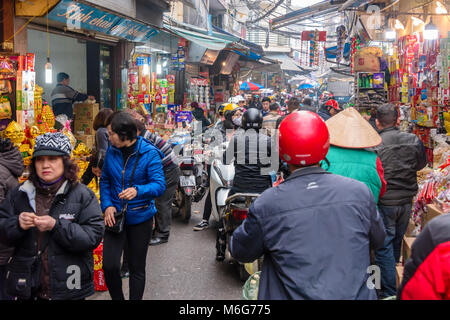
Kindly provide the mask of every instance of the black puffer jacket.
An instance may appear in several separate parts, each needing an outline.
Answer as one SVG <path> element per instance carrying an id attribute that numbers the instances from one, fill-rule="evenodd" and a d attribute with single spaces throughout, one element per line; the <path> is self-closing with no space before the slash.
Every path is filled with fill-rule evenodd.
<path id="1" fill-rule="evenodd" d="M 56 300 L 64 300 L 81 299 L 94 294 L 93 269 L 93 251 L 101 242 L 104 232 L 104 223 L 101 210 L 95 194 L 85 186 L 79 183 L 72 185 L 66 181 L 57 193 L 49 213 L 56 221 L 54 229 L 49 232 L 48 253 L 48 262 L 50 271 L 51 299 Z M 0 207 L 0 240 L 10 246 L 16 247 L 14 257 L 31 257 L 37 254 L 37 239 L 38 233 L 36 228 L 32 228 L 26 231 L 20 228 L 18 217 L 22 212 L 35 212 L 36 205 L 35 200 L 36 189 L 30 181 L 26 181 L 23 185 L 13 190 L 7 197 Z M 80 289 L 68 289 L 67 280 L 74 272 L 67 268 L 71 266 L 79 266 L 81 273 L 81 284 Z"/>
<path id="2" fill-rule="evenodd" d="M 416 135 L 402 132 L 395 127 L 382 129 L 379 133 L 382 138 L 382 144 L 375 149 L 378 154 L 384 169 L 384 176 L 387 183 L 387 190 L 383 197 L 379 199 L 379 204 L 385 206 L 399 206 L 404 204 L 411 203 L 412 199 L 416 194 L 418 189 L 417 180 L 417 172 L 425 167 L 427 163 L 427 158 L 425 149 L 422 143 Z"/>
<path id="3" fill-rule="evenodd" d="M 272 182 L 271 177 L 268 172 L 271 165 L 276 165 L 271 153 L 271 139 L 267 136 L 254 130 L 247 130 L 239 129 L 231 139 L 227 149 L 224 154 L 223 162 L 229 165 L 234 158 L 235 170 L 235 174 L 233 182 L 233 189 L 237 192 L 261 193 L 272 186 Z M 274 170 L 278 171 L 278 165 Z M 278 158 L 278 155 L 273 156 Z"/>
<path id="4" fill-rule="evenodd" d="M 15 189 L 19 184 L 18 177 L 21 176 L 24 170 L 24 166 L 22 156 L 20 152 L 17 148 L 12 148 L 14 149 L 4 152 L 0 152 L 0 203 L 4 200 L 6 196 L 9 191 Z M 7 262 L 13 251 L 13 248 L 10 248 L 0 243 L 0 265 L 5 265 Z"/>

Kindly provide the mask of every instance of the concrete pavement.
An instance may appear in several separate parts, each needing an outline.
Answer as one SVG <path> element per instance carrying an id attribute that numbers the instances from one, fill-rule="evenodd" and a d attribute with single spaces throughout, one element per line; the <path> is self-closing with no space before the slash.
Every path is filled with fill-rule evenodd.
<path id="1" fill-rule="evenodd" d="M 193 231 L 192 227 L 201 221 L 203 212 L 204 198 L 202 202 L 193 204 L 193 214 L 190 222 L 186 224 L 176 217 L 172 222 L 171 234 L 168 243 L 149 247 L 147 259 L 147 270 L 146 287 L 143 300 L 218 300 L 241 299 L 243 283 L 239 279 L 238 273 L 235 266 L 215 261 L 215 250 L 216 229 L 211 225 L 209 229 L 202 231 Z M 108 292 L 98 292 L 88 300 L 110 300 Z M 124 297 L 128 298 L 128 278 L 123 280 Z M 194 211 L 199 211 L 196 215 Z"/>

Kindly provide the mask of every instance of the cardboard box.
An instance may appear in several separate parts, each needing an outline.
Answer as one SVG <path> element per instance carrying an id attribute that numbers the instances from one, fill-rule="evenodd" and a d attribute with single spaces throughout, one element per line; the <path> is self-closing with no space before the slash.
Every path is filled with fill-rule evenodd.
<path id="1" fill-rule="evenodd" d="M 441 215 L 445 214 L 439 207 L 434 204 L 428 204 L 427 207 L 427 209 L 423 216 L 422 221 L 422 228 L 430 221 L 434 218 Z"/>
<path id="2" fill-rule="evenodd" d="M 77 135 L 83 134 L 87 135 L 91 135 L 94 134 L 93 124 L 93 120 L 80 120 L 76 119 L 74 122 L 74 134 Z"/>
<path id="3" fill-rule="evenodd" d="M 97 103 L 78 103 L 74 104 L 74 109 L 73 111 L 75 115 L 75 120 L 94 120 L 99 111 L 99 104 Z"/>
<path id="4" fill-rule="evenodd" d="M 400 265 L 399 265 L 397 266 L 396 267 L 396 284 L 398 289 L 401 284 L 403 276 L 404 268 L 404 267 Z"/>
<path id="5" fill-rule="evenodd" d="M 83 142 L 91 151 L 95 143 L 95 135 L 78 134 L 74 137 L 79 141 Z"/>
<path id="6" fill-rule="evenodd" d="M 410 237 L 415 236 L 414 233 L 414 231 L 416 227 L 415 222 L 411 219 L 410 218 L 408 225 L 405 235 L 406 237 Z"/>
<path id="7" fill-rule="evenodd" d="M 409 258 L 411 255 L 411 250 L 413 243 L 414 242 L 416 238 L 414 237 L 408 237 L 404 236 L 402 244 L 403 262 L 406 262 Z"/>

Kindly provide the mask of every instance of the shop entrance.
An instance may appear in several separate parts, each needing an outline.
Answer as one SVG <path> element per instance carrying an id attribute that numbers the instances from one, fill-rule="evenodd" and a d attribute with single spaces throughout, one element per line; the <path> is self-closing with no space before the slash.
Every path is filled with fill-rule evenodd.
<path id="1" fill-rule="evenodd" d="M 43 97 L 51 106 L 51 93 L 53 89 L 57 84 L 56 76 L 60 72 L 64 72 L 70 75 L 70 86 L 79 92 L 94 96 L 101 107 L 114 108 L 113 85 L 113 46 L 106 45 L 92 41 L 50 33 L 50 56 L 52 65 L 53 75 L 52 83 L 45 83 L 45 72 L 44 68 L 47 57 L 47 33 L 38 30 L 28 29 L 28 52 L 35 53 L 35 59 L 36 83 L 39 83 L 44 89 Z"/>

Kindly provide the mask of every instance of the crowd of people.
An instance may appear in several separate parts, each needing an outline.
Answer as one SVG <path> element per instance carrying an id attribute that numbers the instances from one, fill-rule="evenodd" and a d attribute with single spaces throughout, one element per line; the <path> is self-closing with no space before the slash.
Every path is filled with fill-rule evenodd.
<path id="1" fill-rule="evenodd" d="M 410 272 L 420 267 L 415 262 L 407 262 L 408 272 L 397 294 L 395 268 L 400 256 L 400 245 L 410 217 L 412 200 L 418 190 L 416 173 L 428 164 L 424 146 L 416 136 L 398 130 L 398 112 L 394 105 L 386 104 L 377 108 L 373 125 L 352 108 L 342 109 L 332 96 L 323 96 L 318 107 L 314 107 L 310 97 L 292 97 L 286 102 L 281 95 L 273 99 L 254 96 L 250 99 L 238 98 L 235 103 L 218 108 L 216 121 L 211 124 L 198 104 L 192 103 L 194 118 L 211 132 L 212 142 L 215 136 L 229 142 L 221 160 L 226 164 L 234 163 L 235 175 L 230 194 L 244 192 L 261 194 L 251 206 L 246 219 L 233 233 L 229 246 L 232 257 L 242 262 L 251 262 L 264 255 L 258 299 L 379 299 L 397 295 L 397 299 L 444 298 L 444 294 L 419 289 L 424 286 L 432 287 L 435 278 L 414 278 Z M 123 300 L 122 278 L 125 270 L 129 275 L 130 300 L 142 300 L 145 289 L 148 246 L 169 242 L 172 203 L 180 175 L 177 158 L 169 143 L 146 129 L 143 119 L 127 112 L 102 109 L 93 121 L 96 132 L 95 147 L 87 170 L 79 183 L 77 177 L 78 167 L 71 158 L 72 146 L 68 137 L 61 133 L 47 133 L 36 138 L 28 180 L 19 185 L 18 180 L 24 169 L 20 151 L 8 140 L 0 139 L 0 299 L 28 300 L 84 299 L 94 293 L 93 272 L 93 251 L 103 241 L 103 266 L 106 284 L 112 300 Z M 211 214 L 211 196 L 208 192 L 201 222 L 193 230 L 200 231 L 208 228 Z M 381 269 L 381 288 L 371 288 L 367 283 L 370 275 L 367 270 L 373 264 Z M 218 226 L 217 261 L 225 260 L 222 220 Z M 427 253 L 428 247 L 419 243 L 432 241 L 425 234 L 413 249 L 413 258 Z M 273 188 L 274 179 L 268 168 L 273 164 L 274 154 L 279 163 L 275 170 L 285 181 Z M 100 204 L 93 192 L 85 186 L 93 179 L 100 179 Z M 448 229 L 448 219 L 437 220 L 432 227 L 440 223 Z M 445 282 L 447 292 L 450 284 Z"/>

